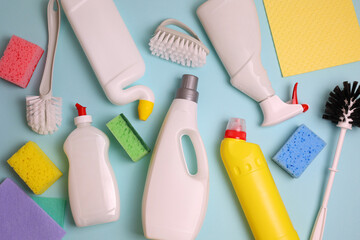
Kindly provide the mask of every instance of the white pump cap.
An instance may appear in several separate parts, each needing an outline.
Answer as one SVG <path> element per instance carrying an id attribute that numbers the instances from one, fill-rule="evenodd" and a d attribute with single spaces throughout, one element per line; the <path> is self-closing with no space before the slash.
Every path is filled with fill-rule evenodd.
<path id="1" fill-rule="evenodd" d="M 293 117 L 307 110 L 303 105 L 299 104 L 291 104 L 283 102 L 277 95 L 275 95 L 259 103 L 262 110 L 264 118 L 262 125 L 263 126 L 269 126 L 277 124 Z"/>

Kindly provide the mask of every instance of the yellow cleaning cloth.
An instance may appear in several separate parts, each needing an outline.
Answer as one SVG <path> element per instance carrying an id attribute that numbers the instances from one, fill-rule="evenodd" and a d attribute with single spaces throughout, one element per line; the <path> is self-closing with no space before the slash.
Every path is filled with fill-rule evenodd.
<path id="1" fill-rule="evenodd" d="M 283 77 L 285 77 L 357 61 L 360 61 L 360 27 L 356 15 L 352 0 L 263 0 L 271 30 Z"/>

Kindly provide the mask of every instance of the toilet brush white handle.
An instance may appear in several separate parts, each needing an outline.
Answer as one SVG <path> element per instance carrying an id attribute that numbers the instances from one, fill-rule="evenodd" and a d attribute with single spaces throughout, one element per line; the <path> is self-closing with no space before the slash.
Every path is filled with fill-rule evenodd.
<path id="1" fill-rule="evenodd" d="M 334 180 L 335 174 L 337 171 L 337 167 L 343 144 L 345 136 L 347 129 L 342 127 L 341 130 L 336 150 L 332 166 L 329 170 L 330 170 L 330 174 L 324 197 L 323 202 L 316 219 L 310 239 L 311 240 L 320 240 L 323 238 L 323 234 L 325 226 L 327 207 L 327 206 L 331 191 Z"/>
<path id="2" fill-rule="evenodd" d="M 43 74 L 39 90 L 41 98 L 49 94 L 51 98 L 52 83 L 55 55 L 57 44 L 60 26 L 60 5 L 58 0 L 50 0 L 48 4 L 47 10 L 48 30 L 48 43 L 46 60 Z M 56 2 L 56 9 L 54 9 L 54 2 Z"/>

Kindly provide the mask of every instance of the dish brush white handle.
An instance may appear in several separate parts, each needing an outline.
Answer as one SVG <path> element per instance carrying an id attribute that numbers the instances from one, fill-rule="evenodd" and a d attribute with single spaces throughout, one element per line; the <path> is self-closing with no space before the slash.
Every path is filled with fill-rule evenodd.
<path id="1" fill-rule="evenodd" d="M 196 33 L 189 27 L 183 23 L 175 19 L 166 19 L 168 20 L 164 20 L 158 27 L 156 31 L 161 30 L 167 26 L 170 25 L 174 25 L 184 30 L 190 34 L 199 41 L 201 41 L 200 40 Z M 180 35 L 185 38 L 189 37 L 185 34 L 169 28 L 166 28 L 166 31 L 171 32 L 176 35 Z"/>
<path id="2" fill-rule="evenodd" d="M 328 182 L 324 196 L 322 205 L 320 209 L 314 225 L 310 240 L 320 240 L 323 238 L 323 234 L 325 226 L 327 207 L 327 206 L 331 191 L 334 180 L 335 174 L 337 171 L 337 167 L 341 152 L 346 132 L 348 128 L 344 127 L 341 127 L 341 130 L 336 150 L 332 166 L 329 170 L 330 170 L 330 175 L 328 181 Z"/>
<path id="3" fill-rule="evenodd" d="M 44 70 L 39 90 L 41 98 L 51 95 L 52 83 L 53 73 L 55 54 L 59 32 L 60 26 L 60 5 L 58 0 L 54 0 L 50 0 L 48 4 L 47 10 L 48 28 L 48 43 L 46 61 Z M 54 2 L 56 1 L 56 9 L 54 9 Z"/>

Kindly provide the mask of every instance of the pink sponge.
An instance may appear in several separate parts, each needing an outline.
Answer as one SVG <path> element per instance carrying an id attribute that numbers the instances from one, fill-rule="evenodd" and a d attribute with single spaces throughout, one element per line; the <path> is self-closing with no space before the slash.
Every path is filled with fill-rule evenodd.
<path id="1" fill-rule="evenodd" d="M 3 56 L 0 60 L 0 78 L 6 80 L 23 88 L 26 88 L 37 65 L 44 51 L 42 48 L 17 36 L 13 35 L 10 40 L 6 48 Z"/>

